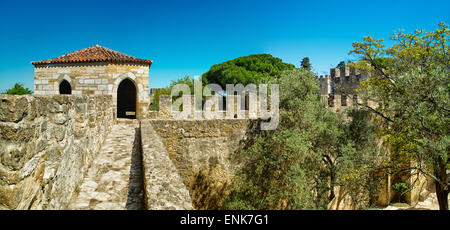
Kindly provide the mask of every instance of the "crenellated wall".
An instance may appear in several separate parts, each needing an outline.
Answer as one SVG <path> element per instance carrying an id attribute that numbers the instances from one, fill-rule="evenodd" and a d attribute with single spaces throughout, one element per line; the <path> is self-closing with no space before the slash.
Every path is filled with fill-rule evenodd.
<path id="1" fill-rule="evenodd" d="M 364 100 L 360 97 L 362 92 L 358 92 L 361 82 L 367 80 L 371 76 L 370 73 L 346 66 L 344 67 L 330 69 L 330 75 L 326 75 L 318 76 L 316 78 L 320 87 L 320 93 L 322 98 L 328 105 L 330 109 L 336 112 L 344 110 L 356 104 L 367 104 L 372 107 L 376 107 L 377 106 L 375 102 L 370 100 Z"/>
<path id="2" fill-rule="evenodd" d="M 80 184 L 89 165 L 100 148 L 114 121 L 114 115 L 111 96 L 78 96 L 74 95 L 66 96 L 62 95 L 48 96 L 20 96 L 0 95 L 0 209 L 65 209 Z"/>
<path id="3" fill-rule="evenodd" d="M 203 108 L 203 110 L 195 109 L 195 99 L 193 95 L 183 96 L 182 97 L 183 104 L 186 103 L 191 110 L 187 117 L 181 118 L 182 120 L 215 119 L 255 119 L 270 115 L 264 115 L 260 108 L 258 108 L 259 98 L 256 98 L 256 103 L 250 102 L 250 98 L 248 96 L 243 99 L 239 94 L 231 97 L 222 97 L 223 102 L 222 103 L 223 108 L 220 109 L 219 97 L 211 96 L 204 96 Z M 148 119 L 173 119 L 172 110 L 176 111 L 172 106 L 172 101 L 170 95 L 160 95 L 159 104 L 159 111 L 149 111 Z M 271 100 L 266 98 L 267 106 L 266 111 L 270 113 L 271 109 L 270 106 Z M 229 112 L 226 110 L 227 106 L 234 106 L 233 110 Z"/>
<path id="4" fill-rule="evenodd" d="M 345 66 L 347 67 L 335 68 L 330 69 L 330 75 L 318 76 L 315 78 L 319 81 L 320 91 L 321 96 L 339 96 L 343 97 L 347 95 L 347 97 L 352 97 L 357 94 L 356 90 L 360 87 L 360 82 L 367 80 L 371 75 L 367 72 L 363 71 L 353 68 Z"/>

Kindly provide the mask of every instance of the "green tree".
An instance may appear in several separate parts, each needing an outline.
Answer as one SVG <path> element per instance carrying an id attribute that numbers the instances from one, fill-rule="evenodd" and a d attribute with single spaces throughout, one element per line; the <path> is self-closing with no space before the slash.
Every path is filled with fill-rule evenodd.
<path id="1" fill-rule="evenodd" d="M 17 95 L 32 94 L 32 91 L 29 89 L 24 87 L 23 84 L 20 83 L 16 83 L 13 88 L 11 88 L 6 91 L 5 90 L 5 94 L 13 95 Z"/>
<path id="2" fill-rule="evenodd" d="M 341 61 L 341 63 L 340 61 L 336 67 L 337 68 L 341 68 L 346 66 L 346 65 L 345 61 Z"/>
<path id="3" fill-rule="evenodd" d="M 361 95 L 376 102 L 377 107 L 363 105 L 385 121 L 384 132 L 384 137 L 388 140 L 393 152 L 402 158 L 412 160 L 415 164 L 404 167 L 393 162 L 385 167 L 398 172 L 413 172 L 410 174 L 423 174 L 433 179 L 436 183 L 436 192 L 440 208 L 448 211 L 448 201 L 449 185 L 446 171 L 450 168 L 448 153 L 450 149 L 449 127 L 450 111 L 449 107 L 450 65 L 449 45 L 450 41 L 450 31 L 447 24 L 439 23 L 438 29 L 428 32 L 421 30 L 417 30 L 412 33 L 406 33 L 401 30 L 390 36 L 394 43 L 391 47 L 385 47 L 383 39 L 375 39 L 370 36 L 364 37 L 364 42 L 355 42 L 350 53 L 358 55 L 361 60 L 351 65 L 360 69 L 371 71 L 372 75 L 368 80 L 362 83 Z"/>
<path id="4" fill-rule="evenodd" d="M 302 70 L 306 70 L 311 71 L 311 66 L 309 57 L 304 57 L 301 62 L 301 68 Z"/>
<path id="5" fill-rule="evenodd" d="M 380 139 L 378 134 L 379 130 L 377 120 L 372 119 L 373 117 L 369 110 L 356 107 L 352 107 L 345 111 L 347 119 L 339 125 L 342 135 L 339 136 L 339 145 L 334 162 L 333 168 L 330 180 L 332 185 L 339 186 L 340 198 L 343 198 L 346 194 L 350 196 L 352 203 L 354 209 L 360 209 L 375 205 L 382 177 L 377 169 L 382 161 L 388 159 L 387 152 L 383 147 L 379 145 Z M 337 202 L 341 202 L 338 197 Z"/>
<path id="6" fill-rule="evenodd" d="M 367 180 L 360 180 L 367 177 L 368 173 L 363 170 L 369 162 L 373 163 L 373 156 L 376 151 L 365 151 L 373 144 L 368 144 L 373 138 L 364 133 L 371 133 L 371 129 L 359 119 L 354 119 L 355 123 L 347 123 L 341 114 L 336 114 L 327 109 L 325 102 L 320 100 L 319 88 L 314 76 L 310 71 L 294 69 L 284 72 L 279 79 L 273 80 L 280 85 L 280 124 L 276 130 L 263 131 L 242 150 L 232 155 L 233 161 L 242 164 L 239 172 L 233 180 L 230 195 L 223 201 L 223 208 L 228 209 L 325 209 L 330 201 L 334 198 L 334 187 L 338 185 L 346 186 L 347 191 L 357 195 L 361 190 L 361 186 L 365 186 Z"/>
<path id="7" fill-rule="evenodd" d="M 170 85 L 160 89 L 157 89 L 155 93 L 151 104 L 150 105 L 149 109 L 155 111 L 159 110 L 159 96 L 162 95 L 171 95 L 172 88 L 176 85 L 179 84 L 185 84 L 189 86 L 191 90 L 191 94 L 195 93 L 194 92 L 194 79 L 190 78 L 190 76 L 186 75 L 187 76 L 178 79 L 174 81 L 173 79 L 170 84 Z"/>
<path id="8" fill-rule="evenodd" d="M 204 85 L 214 83 L 221 85 L 224 90 L 227 84 L 236 84 L 240 83 L 244 85 L 251 84 L 258 84 L 280 76 L 283 70 L 295 69 L 294 65 L 285 63 L 280 59 L 268 54 L 258 54 L 254 55 L 244 56 L 218 64 L 212 66 L 209 71 L 208 71 L 202 75 L 202 80 Z"/>

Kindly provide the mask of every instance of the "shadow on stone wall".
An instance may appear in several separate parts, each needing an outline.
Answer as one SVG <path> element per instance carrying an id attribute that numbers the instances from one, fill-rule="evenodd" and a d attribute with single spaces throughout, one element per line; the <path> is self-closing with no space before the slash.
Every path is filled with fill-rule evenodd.
<path id="1" fill-rule="evenodd" d="M 126 205 L 126 210 L 145 210 L 144 190 L 143 171 L 143 167 L 141 139 L 141 135 L 140 128 L 136 128 L 132 154 L 131 159 L 130 175 L 128 189 L 128 197 Z"/>
<path id="2" fill-rule="evenodd" d="M 228 193 L 228 188 L 235 173 L 239 165 L 231 163 L 231 155 L 245 146 L 247 142 L 253 139 L 249 137 L 255 134 L 259 127 L 259 120 L 248 120 L 244 119 L 228 120 L 150 120 L 148 121 L 160 137 L 168 153 L 169 157 L 177 169 L 178 173 L 189 192 L 193 205 L 195 209 L 221 209 L 222 200 Z"/>

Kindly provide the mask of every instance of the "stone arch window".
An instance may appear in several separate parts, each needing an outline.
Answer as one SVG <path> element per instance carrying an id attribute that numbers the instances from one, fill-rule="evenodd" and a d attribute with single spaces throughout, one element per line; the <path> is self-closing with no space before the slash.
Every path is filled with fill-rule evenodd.
<path id="1" fill-rule="evenodd" d="M 117 91 L 117 118 L 125 118 L 136 119 L 136 104 L 137 90 L 134 82 L 128 78 L 127 78 L 123 80 L 122 80 L 119 85 Z"/>
<path id="2" fill-rule="evenodd" d="M 72 92 L 71 86 L 69 82 L 68 81 L 64 79 L 65 80 L 62 80 L 59 86 L 59 93 L 62 94 L 71 94 Z"/>

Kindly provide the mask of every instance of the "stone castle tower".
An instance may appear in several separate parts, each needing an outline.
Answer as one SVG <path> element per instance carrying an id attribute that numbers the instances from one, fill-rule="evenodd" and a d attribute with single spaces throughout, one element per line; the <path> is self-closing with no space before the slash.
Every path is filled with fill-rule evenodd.
<path id="1" fill-rule="evenodd" d="M 112 95 L 117 118 L 133 118 L 142 119 L 147 117 L 150 100 L 149 93 L 149 71 L 152 61 L 133 57 L 98 45 L 89 47 L 55 58 L 41 61 L 31 62 L 35 67 L 34 90 L 35 94 L 40 95 L 72 94 L 76 95 Z"/>
<path id="2" fill-rule="evenodd" d="M 330 69 L 330 75 L 320 76 L 316 77 L 319 81 L 320 87 L 320 92 L 323 98 L 327 99 L 331 107 L 338 106 L 346 106 L 350 105 L 352 100 L 359 100 L 356 90 L 360 87 L 360 82 L 367 80 L 370 76 L 370 74 L 366 72 L 353 68 L 347 66 L 343 66 L 339 68 L 334 68 Z"/>

